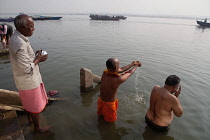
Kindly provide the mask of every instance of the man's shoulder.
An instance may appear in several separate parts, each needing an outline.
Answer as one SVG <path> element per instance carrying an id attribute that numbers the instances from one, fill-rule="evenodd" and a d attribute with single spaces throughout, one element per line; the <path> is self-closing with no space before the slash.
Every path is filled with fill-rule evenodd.
<path id="1" fill-rule="evenodd" d="M 18 43 L 22 43 L 27 42 L 25 40 L 27 39 L 24 39 L 23 35 L 22 37 L 22 34 L 15 32 L 11 37 L 11 41 Z"/>
<path id="2" fill-rule="evenodd" d="M 9 48 L 14 51 L 16 52 L 18 50 L 23 47 L 25 47 L 26 43 L 22 38 L 22 37 L 17 34 L 13 34 L 10 40 Z"/>
<path id="3" fill-rule="evenodd" d="M 115 74 L 111 74 L 104 72 L 103 71 L 102 77 L 111 79 L 112 80 L 116 80 L 120 78 L 122 76 Z"/>
<path id="4" fill-rule="evenodd" d="M 157 85 L 153 87 L 153 91 L 156 91 L 161 89 L 162 87 L 158 85 Z"/>

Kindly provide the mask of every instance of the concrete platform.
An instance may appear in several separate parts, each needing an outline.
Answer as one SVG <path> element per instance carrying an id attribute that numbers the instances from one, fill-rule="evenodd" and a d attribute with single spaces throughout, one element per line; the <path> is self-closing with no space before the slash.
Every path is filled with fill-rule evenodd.
<path id="1" fill-rule="evenodd" d="M 25 140 L 24 137 L 23 133 L 20 127 L 16 112 L 17 111 L 10 111 L 4 112 L 6 111 L 0 111 L 0 140 Z"/>

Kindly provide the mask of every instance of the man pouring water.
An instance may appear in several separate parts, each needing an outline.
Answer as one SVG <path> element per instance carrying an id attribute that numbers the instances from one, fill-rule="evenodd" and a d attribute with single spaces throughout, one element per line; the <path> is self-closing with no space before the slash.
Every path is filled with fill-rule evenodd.
<path id="1" fill-rule="evenodd" d="M 118 99 L 116 99 L 117 93 L 117 91 L 120 85 L 126 81 L 136 70 L 136 69 L 142 65 L 140 61 L 134 61 L 131 63 L 123 67 L 120 67 L 119 61 L 118 58 L 110 58 L 106 61 L 106 65 L 107 69 L 103 72 L 101 80 L 100 93 L 100 95 L 98 99 L 98 109 L 97 113 L 99 116 L 103 116 L 105 121 L 108 122 L 113 122 L 117 120 L 117 112 L 116 112 L 118 108 Z"/>

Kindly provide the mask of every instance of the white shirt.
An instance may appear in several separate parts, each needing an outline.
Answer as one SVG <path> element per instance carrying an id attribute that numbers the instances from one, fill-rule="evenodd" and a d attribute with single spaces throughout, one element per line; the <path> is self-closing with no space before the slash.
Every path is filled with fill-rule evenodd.
<path id="1" fill-rule="evenodd" d="M 16 29 L 10 40 L 9 45 L 10 62 L 12 67 L 13 74 L 15 83 L 18 90 L 27 90 L 34 89 L 40 86 L 40 82 L 41 84 L 43 82 L 41 76 L 39 69 L 39 65 L 34 66 L 36 65 L 33 62 L 35 58 L 35 54 L 33 50 L 27 37 L 26 37 L 19 32 Z"/>

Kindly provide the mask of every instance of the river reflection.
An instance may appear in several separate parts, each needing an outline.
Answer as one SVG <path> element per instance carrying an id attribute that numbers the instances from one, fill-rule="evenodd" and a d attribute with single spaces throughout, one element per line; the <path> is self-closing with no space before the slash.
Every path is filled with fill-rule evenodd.
<path id="1" fill-rule="evenodd" d="M 164 132 L 164 133 L 157 132 L 153 130 L 149 127 L 147 126 L 145 126 L 145 129 L 143 133 L 142 134 L 142 135 L 144 139 L 145 140 L 174 140 L 174 138 L 170 136 L 168 136 L 168 132 Z"/>
<path id="2" fill-rule="evenodd" d="M 32 138 L 27 138 L 30 139 L 37 140 L 44 139 L 42 140 L 47 139 L 52 140 L 56 140 L 55 135 L 56 134 L 50 131 L 49 131 L 45 133 L 39 133 L 39 134 L 37 133 L 33 133 Z"/>
<path id="3" fill-rule="evenodd" d="M 209 30 L 210 30 L 210 27 L 198 26 L 195 27 L 199 30 L 202 30 L 202 32 Z"/>
<path id="4" fill-rule="evenodd" d="M 98 123 L 97 127 L 99 132 L 101 136 L 101 139 L 104 140 L 121 140 L 122 137 L 128 134 L 127 130 L 130 130 L 128 129 L 127 129 L 124 127 L 117 128 L 115 122 L 111 123 L 106 122 L 102 116 L 98 116 Z"/>
<path id="5" fill-rule="evenodd" d="M 83 91 L 82 90 L 80 95 L 82 98 L 82 103 L 84 107 L 90 107 L 93 102 L 93 97 L 98 91 L 99 93 L 100 87 L 100 85 L 98 84 L 94 87 L 95 88 L 87 92 Z"/>
<path id="6" fill-rule="evenodd" d="M 117 128 L 116 124 L 115 122 L 111 123 L 106 122 L 103 117 L 104 116 L 98 116 L 98 122 L 97 127 L 102 140 L 121 140 L 122 137 L 128 134 L 127 130 L 130 130 L 123 127 Z M 84 107 L 90 107 L 93 103 L 94 98 L 93 100 L 94 95 L 98 93 L 100 89 L 100 84 L 98 84 L 93 88 L 95 89 L 86 92 L 82 90 L 80 95 L 82 98 L 82 103 Z"/>

